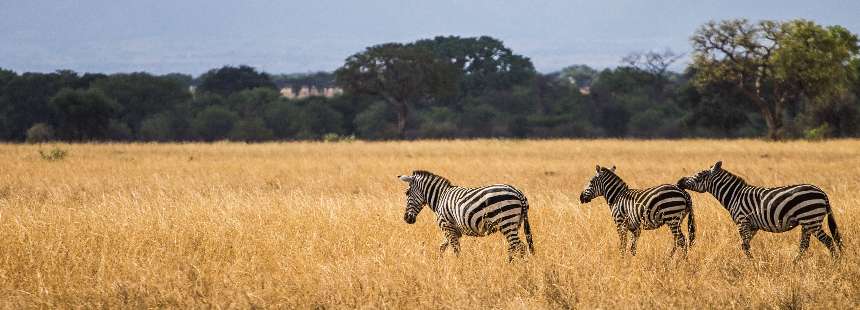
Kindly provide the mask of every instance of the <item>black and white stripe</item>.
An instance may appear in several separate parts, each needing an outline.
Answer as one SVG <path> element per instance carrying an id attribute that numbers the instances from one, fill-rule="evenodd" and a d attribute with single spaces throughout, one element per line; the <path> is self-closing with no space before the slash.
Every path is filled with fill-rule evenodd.
<path id="1" fill-rule="evenodd" d="M 418 214 L 426 203 L 436 213 L 438 225 L 445 235 L 445 241 L 439 246 L 442 253 L 451 245 L 455 254 L 459 254 L 459 238 L 464 235 L 469 236 L 485 236 L 500 230 L 509 244 L 508 253 L 509 261 L 513 259 L 513 253 L 517 251 L 524 256 L 525 250 L 518 236 L 519 228 L 522 222 L 529 252 L 534 253 L 532 238 L 528 218 L 528 203 L 526 197 L 518 190 L 510 185 L 500 184 L 474 188 L 454 186 L 448 179 L 420 169 L 409 176 L 398 176 L 402 181 L 410 183 L 406 193 L 407 203 L 404 219 L 409 224 L 415 223 Z"/>
<path id="2" fill-rule="evenodd" d="M 581 203 L 587 203 L 598 196 L 604 196 L 610 208 L 620 239 L 620 251 L 623 256 L 626 251 L 628 230 L 632 236 L 630 248 L 631 254 L 635 256 L 637 240 L 642 229 L 649 230 L 656 229 L 665 224 L 669 227 L 675 241 L 670 255 L 674 255 L 676 249 L 680 247 L 685 258 L 688 247 L 681 229 L 681 223 L 686 215 L 689 214 L 688 223 L 689 246 L 693 245 L 695 238 L 695 225 L 691 200 L 688 193 L 674 185 L 665 184 L 645 189 L 630 189 L 626 183 L 616 174 L 614 165 L 611 169 L 596 166 L 596 175 L 592 177 L 585 189 L 580 196 Z"/>
<path id="3" fill-rule="evenodd" d="M 802 229 L 799 251 L 795 259 L 799 259 L 808 247 L 810 236 L 814 235 L 828 248 L 834 257 L 838 256 L 837 247 L 841 252 L 842 242 L 827 195 L 819 188 L 813 185 L 805 184 L 768 188 L 749 185 L 741 178 L 721 168 L 721 162 L 718 162 L 709 169 L 704 170 L 692 176 L 683 178 L 678 181 L 678 186 L 698 192 L 710 192 L 729 211 L 742 239 L 742 248 L 747 257 L 751 257 L 749 242 L 758 230 L 777 233 L 789 231 L 799 225 Z M 828 225 L 833 237 L 828 236 L 822 229 L 823 220 L 829 214 Z"/>

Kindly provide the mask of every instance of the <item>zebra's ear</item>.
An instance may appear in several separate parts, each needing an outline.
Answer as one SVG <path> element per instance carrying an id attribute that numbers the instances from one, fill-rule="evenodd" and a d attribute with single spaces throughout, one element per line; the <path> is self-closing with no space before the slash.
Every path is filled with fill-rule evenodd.
<path id="1" fill-rule="evenodd" d="M 596 165 L 596 172 L 599 173 L 601 169 L 602 168 L 598 165 Z"/>
<path id="2" fill-rule="evenodd" d="M 610 170 L 614 173 L 616 169 L 616 167 L 614 164 Z"/>
<path id="3" fill-rule="evenodd" d="M 401 175 L 397 177 L 402 181 L 408 183 L 412 181 L 414 177 L 413 176 Z"/>
<path id="4" fill-rule="evenodd" d="M 714 172 L 721 170 L 721 166 L 722 162 L 721 161 L 717 161 L 714 165 L 712 171 L 716 171 Z"/>

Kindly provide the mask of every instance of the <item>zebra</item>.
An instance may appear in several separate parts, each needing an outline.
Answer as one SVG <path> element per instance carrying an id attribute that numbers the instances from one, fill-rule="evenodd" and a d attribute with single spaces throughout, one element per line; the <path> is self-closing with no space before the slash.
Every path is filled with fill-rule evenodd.
<path id="1" fill-rule="evenodd" d="M 717 161 L 711 168 L 699 172 L 691 176 L 680 178 L 677 186 L 699 192 L 710 192 L 730 214 L 742 239 L 742 249 L 747 258 L 752 258 L 750 242 L 758 230 L 776 233 L 786 232 L 800 225 L 802 229 L 799 250 L 794 260 L 796 263 L 808 248 L 810 236 L 815 235 L 830 251 L 834 258 L 840 256 L 836 249 L 842 250 L 842 241 L 827 195 L 818 187 L 808 184 L 792 185 L 770 188 L 749 185 L 744 179 L 722 168 L 722 161 Z M 829 213 L 828 225 L 833 237 L 828 236 L 821 227 L 824 219 Z"/>
<path id="2" fill-rule="evenodd" d="M 685 191 L 672 184 L 665 184 L 643 189 L 630 189 L 626 183 L 615 173 L 615 165 L 610 169 L 597 165 L 595 174 L 590 180 L 580 196 L 580 202 L 584 204 L 600 196 L 604 197 L 610 208 L 620 240 L 620 252 L 623 257 L 626 253 L 628 230 L 632 236 L 630 247 L 631 255 L 635 256 L 637 243 L 641 230 L 653 230 L 667 224 L 674 238 L 674 243 L 670 256 L 673 257 L 677 248 L 681 248 L 686 259 L 688 246 L 680 226 L 685 216 L 689 215 L 688 222 L 689 246 L 694 245 L 696 228 L 690 195 Z"/>
<path id="3" fill-rule="evenodd" d="M 437 224 L 442 231 L 445 239 L 440 246 L 440 251 L 443 255 L 450 244 L 455 255 L 459 256 L 461 236 L 486 236 L 500 230 L 508 242 L 508 262 L 512 261 L 514 252 L 518 250 L 521 257 L 525 256 L 525 251 L 518 235 L 519 227 L 522 222 L 529 252 L 534 255 L 534 247 L 528 217 L 529 204 L 524 194 L 512 186 L 504 184 L 499 184 L 473 188 L 455 186 L 447 178 L 422 170 L 417 170 L 408 176 L 397 176 L 401 180 L 408 183 L 409 187 L 406 192 L 407 201 L 404 219 L 406 223 L 413 224 L 425 204 L 436 214 Z"/>

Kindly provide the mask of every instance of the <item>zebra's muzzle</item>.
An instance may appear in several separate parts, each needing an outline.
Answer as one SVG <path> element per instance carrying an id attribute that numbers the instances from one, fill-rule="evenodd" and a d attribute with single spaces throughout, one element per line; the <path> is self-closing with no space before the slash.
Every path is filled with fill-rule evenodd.
<path id="1" fill-rule="evenodd" d="M 686 189 L 685 187 L 688 181 L 686 177 L 682 177 L 684 178 L 679 179 L 677 183 L 677 187 L 681 189 Z"/>
<path id="2" fill-rule="evenodd" d="M 416 221 L 416 216 L 415 214 L 407 213 L 404 216 L 404 221 L 408 224 L 414 224 Z"/>
<path id="3" fill-rule="evenodd" d="M 587 203 L 591 201 L 591 197 L 584 192 L 580 194 L 580 202 L 584 204 Z"/>

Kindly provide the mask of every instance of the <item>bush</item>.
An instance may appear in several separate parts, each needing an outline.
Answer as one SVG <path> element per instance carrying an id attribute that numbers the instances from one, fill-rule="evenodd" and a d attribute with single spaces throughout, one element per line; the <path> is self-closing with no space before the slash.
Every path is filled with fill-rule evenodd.
<path id="1" fill-rule="evenodd" d="M 167 114 L 158 114 L 148 118 L 141 122 L 140 128 L 138 133 L 140 138 L 146 141 L 161 141 L 161 142 L 173 140 L 176 136 L 172 127 L 172 120 Z"/>
<path id="2" fill-rule="evenodd" d="M 389 139 L 398 137 L 396 125 L 396 114 L 391 111 L 386 103 L 382 102 L 376 102 L 363 111 L 357 114 L 354 121 L 357 133 L 362 139 Z"/>
<path id="3" fill-rule="evenodd" d="M 123 122 L 113 119 L 111 119 L 108 124 L 108 128 L 107 130 L 106 137 L 111 140 L 120 141 L 127 141 L 132 139 L 133 135 L 131 130 L 128 125 Z"/>
<path id="4" fill-rule="evenodd" d="M 39 143 L 51 141 L 55 139 L 53 127 L 47 124 L 43 123 L 37 123 L 27 130 L 26 135 L 26 141 L 29 143 Z"/>
<path id="5" fill-rule="evenodd" d="M 827 138 L 832 134 L 832 130 L 829 124 L 825 123 L 817 127 L 804 130 L 803 134 L 805 139 L 810 140 L 823 140 Z"/>
<path id="6" fill-rule="evenodd" d="M 45 152 L 42 150 L 37 150 L 40 155 L 42 159 L 49 161 L 56 161 L 61 160 L 65 158 L 68 152 L 59 148 L 55 147 L 50 150 L 51 151 Z"/>
<path id="7" fill-rule="evenodd" d="M 230 134 L 230 139 L 237 141 L 255 142 L 260 141 L 271 140 L 274 136 L 271 129 L 267 128 L 263 120 L 259 118 L 243 119 L 236 124 Z"/>
<path id="8" fill-rule="evenodd" d="M 427 138 L 455 138 L 459 133 L 459 128 L 456 126 L 459 120 L 456 113 L 445 107 L 431 107 L 428 111 L 422 114 L 423 119 L 419 127 L 418 135 Z"/>
<path id="9" fill-rule="evenodd" d="M 324 142 L 351 142 L 355 141 L 355 135 L 348 135 L 350 136 L 335 134 L 337 133 L 328 133 L 322 136 Z"/>
<path id="10" fill-rule="evenodd" d="M 196 138 L 209 141 L 226 138 L 233 128 L 238 116 L 236 113 L 219 106 L 211 106 L 198 113 L 191 123 L 191 129 Z"/>

